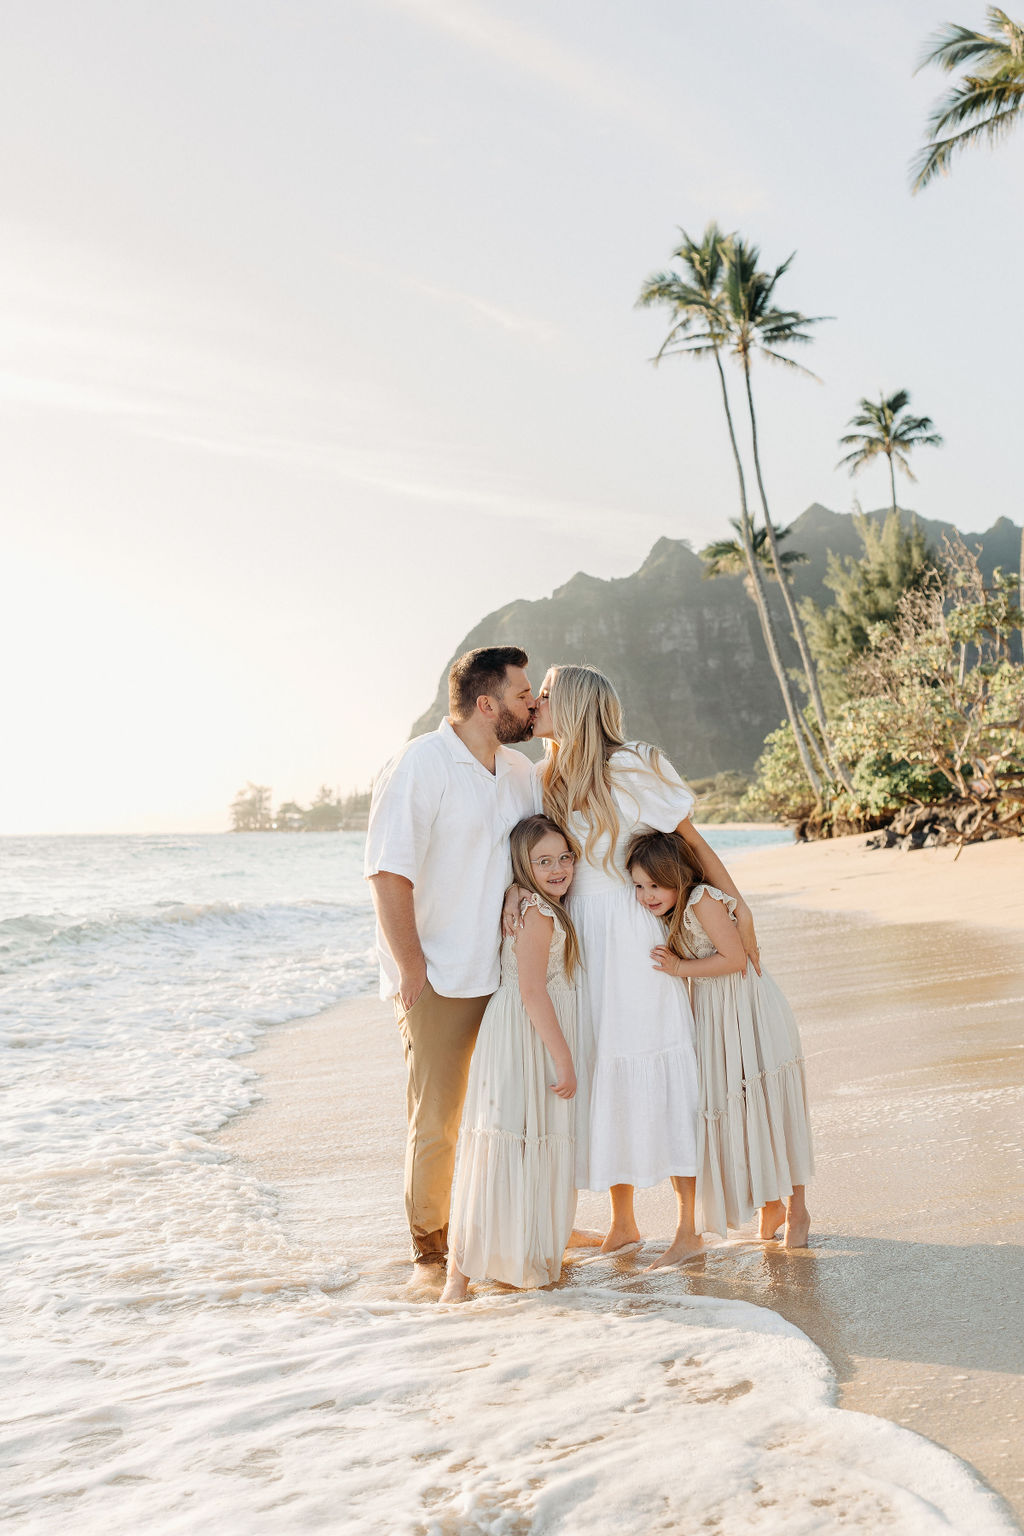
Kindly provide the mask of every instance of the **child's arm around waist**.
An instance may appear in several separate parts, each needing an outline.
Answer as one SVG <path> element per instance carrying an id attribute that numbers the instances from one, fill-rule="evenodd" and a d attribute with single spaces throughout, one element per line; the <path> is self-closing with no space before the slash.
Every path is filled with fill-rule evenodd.
<path id="1" fill-rule="evenodd" d="M 720 976 L 745 972 L 748 958 L 736 925 L 724 904 L 706 892 L 694 905 L 693 910 L 700 924 L 717 951 L 714 955 L 701 959 L 682 959 L 662 944 L 651 952 L 655 969 L 682 978 L 696 978 Z"/>
<path id="2" fill-rule="evenodd" d="M 557 1075 L 553 1090 L 561 1098 L 572 1098 L 576 1091 L 576 1078 L 570 1050 L 560 1027 L 546 984 L 547 966 L 555 919 L 543 915 L 532 905 L 526 910 L 522 929 L 517 934 L 515 939 L 521 999 L 532 1024 L 553 1060 Z"/>

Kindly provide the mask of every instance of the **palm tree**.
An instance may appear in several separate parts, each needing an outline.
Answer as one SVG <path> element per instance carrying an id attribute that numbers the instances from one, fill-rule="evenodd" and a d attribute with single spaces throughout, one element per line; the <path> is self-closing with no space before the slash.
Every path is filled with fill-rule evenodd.
<path id="1" fill-rule="evenodd" d="M 914 165 L 913 192 L 923 189 L 938 173 L 948 173 L 953 154 L 984 138 L 992 145 L 1011 131 L 1024 113 L 1024 29 L 996 7 L 989 6 L 985 15 L 994 35 L 985 35 L 951 22 L 931 38 L 917 69 L 933 64 L 950 74 L 964 64 L 972 68 L 937 104 L 928 121 L 929 142 L 922 149 Z"/>
<path id="2" fill-rule="evenodd" d="M 827 756 L 839 781 L 852 797 L 854 792 L 849 773 L 831 738 L 816 669 L 801 617 L 784 573 L 777 532 L 768 504 L 760 455 L 756 413 L 752 390 L 751 365 L 754 354 L 815 377 L 780 349 L 811 342 L 810 328 L 826 317 L 808 317 L 795 310 L 782 310 L 775 303 L 775 289 L 794 259 L 793 254 L 772 273 L 761 271 L 759 248 L 735 237 L 728 247 L 722 297 L 729 348 L 743 369 L 750 424 L 754 466 L 764 518 L 768 548 L 779 584 Z"/>
<path id="3" fill-rule="evenodd" d="M 746 555 L 742 542 L 735 540 L 719 540 L 710 544 L 699 552 L 699 557 L 704 563 L 703 578 L 708 579 L 743 574 L 746 570 Z M 767 541 L 766 529 L 756 529 L 753 535 L 754 554 L 759 564 L 764 567 L 767 579 L 778 579 Z M 787 577 L 792 567 L 808 563 L 808 555 L 794 550 L 784 550 L 781 555 L 781 564 Z M 792 530 L 789 526 L 775 529 L 777 539 L 780 544 L 791 535 Z M 742 531 L 739 521 L 730 519 L 730 524 L 740 535 Z M 745 580 L 749 590 L 750 579 L 748 574 Z"/>
<path id="4" fill-rule="evenodd" d="M 908 454 L 916 447 L 923 445 L 942 447 L 944 440 L 934 429 L 932 418 L 911 416 L 908 411 L 910 397 L 908 390 L 902 389 L 887 397 L 881 393 L 878 403 L 863 397 L 859 402 L 860 410 L 847 424 L 862 430 L 846 434 L 839 441 L 841 446 L 851 446 L 851 451 L 840 460 L 836 467 L 849 466 L 849 474 L 854 475 L 882 453 L 888 458 L 891 490 L 891 511 L 898 515 L 894 469 L 897 464 L 911 481 L 916 480 L 908 461 Z"/>
<path id="5" fill-rule="evenodd" d="M 761 567 L 755 554 L 753 526 L 747 499 L 746 485 L 721 356 L 728 334 L 722 291 L 731 239 L 712 220 L 698 242 L 681 229 L 682 240 L 672 256 L 681 263 L 682 273 L 670 269 L 651 275 L 642 286 L 637 307 L 666 306 L 674 321 L 653 360 L 656 366 L 665 356 L 680 354 L 714 357 L 738 483 L 741 516 L 737 523 L 749 583 L 772 668 L 776 676 L 804 770 L 819 809 L 823 802 L 821 781 L 811 761 L 792 687 L 780 654 L 774 620 L 767 602 Z"/>

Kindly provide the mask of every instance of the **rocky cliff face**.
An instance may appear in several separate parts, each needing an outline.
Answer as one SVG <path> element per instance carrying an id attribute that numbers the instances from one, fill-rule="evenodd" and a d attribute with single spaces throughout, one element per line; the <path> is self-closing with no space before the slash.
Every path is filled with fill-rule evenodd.
<path id="1" fill-rule="evenodd" d="M 660 539 L 640 569 L 629 577 L 605 581 L 580 573 L 545 600 L 513 602 L 483 619 L 461 642 L 454 655 L 484 644 L 519 644 L 529 653 L 531 680 L 536 687 L 552 662 L 590 662 L 612 677 L 623 701 L 628 735 L 659 744 L 684 775 L 697 779 L 727 769 L 750 770 L 768 732 L 777 727 L 785 714 L 778 688 L 766 656 L 756 614 L 739 578 L 704 580 L 702 563 L 685 541 Z M 787 546 L 809 555 L 809 565 L 797 569 L 795 591 L 823 603 L 830 596 L 822 585 L 828 549 L 854 555 L 860 548 L 852 517 L 814 505 L 797 519 Z M 1003 518 L 987 534 L 969 536 L 979 548 L 983 566 L 1017 569 L 1021 530 Z M 453 657 L 446 662 L 432 706 L 412 725 L 412 736 L 435 728 L 447 710 L 447 673 Z M 788 667 L 797 665 L 797 652 L 788 635 L 779 593 L 770 592 Z M 920 520 L 934 546 L 952 526 Z"/>

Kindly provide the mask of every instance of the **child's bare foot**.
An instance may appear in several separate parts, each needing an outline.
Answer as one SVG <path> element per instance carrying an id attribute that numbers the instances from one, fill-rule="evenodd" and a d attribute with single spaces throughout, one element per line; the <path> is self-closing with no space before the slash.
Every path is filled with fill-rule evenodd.
<path id="1" fill-rule="evenodd" d="M 590 1247 L 601 1247 L 603 1240 L 602 1233 L 593 1229 L 573 1228 L 567 1244 L 567 1248 Z"/>
<path id="2" fill-rule="evenodd" d="M 810 1224 L 810 1215 L 805 1209 L 798 1215 L 791 1215 L 787 1218 L 783 1242 L 783 1246 L 788 1249 L 802 1249 L 807 1247 Z"/>
<path id="3" fill-rule="evenodd" d="M 679 1265 L 701 1255 L 704 1250 L 703 1236 L 691 1232 L 682 1234 L 677 1234 L 669 1248 L 649 1265 L 644 1272 L 648 1272 L 659 1269 Z"/>
<path id="4" fill-rule="evenodd" d="M 456 1270 L 451 1270 L 444 1288 L 439 1298 L 439 1303 L 457 1303 L 467 1300 L 469 1282 L 468 1277 Z"/>
<path id="5" fill-rule="evenodd" d="M 778 1230 L 786 1222 L 786 1206 L 784 1201 L 779 1199 L 765 1203 L 759 1212 L 758 1235 L 761 1241 L 770 1241 L 774 1239 Z"/>
<path id="6" fill-rule="evenodd" d="M 613 1224 L 600 1244 L 600 1251 L 605 1254 L 613 1254 L 625 1248 L 638 1246 L 643 1242 L 638 1228 L 634 1222 L 626 1224 Z"/>

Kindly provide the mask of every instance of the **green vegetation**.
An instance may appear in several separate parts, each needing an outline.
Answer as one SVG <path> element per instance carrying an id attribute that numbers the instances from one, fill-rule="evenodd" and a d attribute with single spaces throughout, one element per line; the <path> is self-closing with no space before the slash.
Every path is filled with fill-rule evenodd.
<path id="1" fill-rule="evenodd" d="M 911 844 L 1024 834 L 1024 665 L 1012 658 L 1011 638 L 1024 622 L 1024 615 L 1016 601 L 1018 574 L 997 571 L 986 585 L 975 554 L 959 539 L 948 540 L 934 567 L 919 569 L 896 603 L 892 617 L 869 624 L 864 643 L 846 667 L 847 700 L 833 713 L 838 745 L 850 763 L 854 792 L 835 800 L 824 824 L 801 778 L 791 736 L 786 725 L 770 735 L 756 769 L 755 782 L 739 807 L 747 817 L 778 816 L 802 822 L 807 834 L 863 829 L 897 819 Z"/>
<path id="2" fill-rule="evenodd" d="M 305 808 L 293 801 L 282 802 L 275 815 L 271 807 L 271 788 L 249 782 L 236 796 L 230 808 L 233 831 L 316 832 L 346 830 L 365 830 L 370 803 L 370 791 L 352 793 L 342 799 L 327 786 L 322 786 L 309 807 Z"/>
<path id="3" fill-rule="evenodd" d="M 830 708 L 849 698 L 847 675 L 852 662 L 868 647 L 870 633 L 876 624 L 892 622 L 903 594 L 918 585 L 935 563 L 915 518 L 905 529 L 897 512 L 890 512 L 883 522 L 855 514 L 855 525 L 863 548 L 860 558 L 829 555 L 823 584 L 834 594 L 831 605 L 823 609 L 811 599 L 804 599 L 800 606 Z"/>
<path id="4" fill-rule="evenodd" d="M 929 42 L 918 68 L 934 65 L 949 74 L 966 65 L 968 72 L 937 104 L 928 121 L 928 140 L 914 165 L 913 191 L 918 192 L 940 173 L 948 174 L 953 155 L 983 139 L 994 145 L 1020 121 L 1024 104 L 1024 29 L 996 7 L 988 7 L 986 15 L 992 34 L 983 34 L 954 23 L 946 25 Z"/>
<path id="5" fill-rule="evenodd" d="M 746 775 L 726 770 L 711 777 L 691 780 L 689 784 L 697 799 L 694 818 L 699 823 L 725 823 L 743 819 L 740 810 L 741 803 L 750 788 L 750 780 Z"/>

